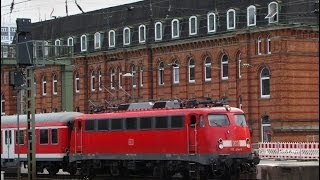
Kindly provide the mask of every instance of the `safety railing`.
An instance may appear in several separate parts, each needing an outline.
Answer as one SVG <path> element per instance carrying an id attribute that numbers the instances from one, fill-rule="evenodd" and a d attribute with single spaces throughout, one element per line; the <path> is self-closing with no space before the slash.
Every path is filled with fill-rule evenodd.
<path id="1" fill-rule="evenodd" d="M 304 160 L 308 160 L 315 159 L 319 160 L 319 143 L 314 143 L 294 142 L 262 142 L 264 143 L 259 143 L 259 157 L 262 159 L 285 159 Z"/>

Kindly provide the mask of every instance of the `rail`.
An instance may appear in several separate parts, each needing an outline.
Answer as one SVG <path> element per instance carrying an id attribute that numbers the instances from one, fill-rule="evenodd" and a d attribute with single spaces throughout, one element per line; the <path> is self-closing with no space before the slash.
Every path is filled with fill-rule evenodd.
<path id="1" fill-rule="evenodd" d="M 259 143 L 259 157 L 262 159 L 273 159 L 304 160 L 319 160 L 319 143 L 315 143 L 295 142 L 262 142 L 264 143 Z"/>

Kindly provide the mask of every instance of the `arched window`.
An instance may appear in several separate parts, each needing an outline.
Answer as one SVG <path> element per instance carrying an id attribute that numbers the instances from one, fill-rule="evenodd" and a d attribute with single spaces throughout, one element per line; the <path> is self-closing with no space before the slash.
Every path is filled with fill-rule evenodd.
<path id="1" fill-rule="evenodd" d="M 140 81 L 140 87 L 143 87 L 143 67 L 141 64 L 139 73 Z"/>
<path id="2" fill-rule="evenodd" d="M 175 60 L 172 65 L 173 69 L 173 82 L 174 84 L 178 84 L 179 82 L 179 78 L 180 80 L 179 76 L 180 72 L 179 71 L 179 61 L 177 60 Z"/>
<path id="3" fill-rule="evenodd" d="M 94 48 L 97 49 L 101 48 L 101 36 L 100 32 L 96 32 L 94 35 Z"/>
<path id="4" fill-rule="evenodd" d="M 57 56 L 61 55 L 60 54 L 59 55 L 60 51 L 61 42 L 58 38 L 56 41 L 55 39 L 55 55 Z"/>
<path id="5" fill-rule="evenodd" d="M 247 25 L 248 27 L 253 26 L 257 25 L 256 24 L 256 7 L 252 5 L 248 7 L 247 10 Z"/>
<path id="6" fill-rule="evenodd" d="M 115 31 L 114 30 L 110 30 L 109 33 L 109 47 L 115 47 Z"/>
<path id="7" fill-rule="evenodd" d="M 115 72 L 114 68 L 111 68 L 110 71 L 110 87 L 111 89 L 115 89 L 114 85 L 115 83 Z"/>
<path id="8" fill-rule="evenodd" d="M 197 25 L 198 27 L 197 22 L 197 17 L 195 16 L 191 16 L 189 19 L 189 35 L 196 35 L 197 33 Z"/>
<path id="9" fill-rule="evenodd" d="M 73 40 L 73 38 L 71 37 L 69 37 L 67 41 L 67 45 L 69 46 L 73 46 L 74 45 Z"/>
<path id="10" fill-rule="evenodd" d="M 164 85 L 164 64 L 165 63 L 161 62 L 159 63 L 158 76 L 159 85 Z"/>
<path id="11" fill-rule="evenodd" d="M 261 53 L 262 51 L 262 41 L 260 35 L 257 40 L 257 54 L 259 55 L 263 54 Z"/>
<path id="12" fill-rule="evenodd" d="M 236 59 L 237 57 L 237 75 L 238 79 L 241 79 L 241 52 L 238 53 Z"/>
<path id="13" fill-rule="evenodd" d="M 126 45 L 130 45 L 131 41 L 130 34 L 130 28 L 126 27 L 123 29 L 123 44 Z"/>
<path id="14" fill-rule="evenodd" d="M 132 87 L 135 88 L 136 86 L 136 79 L 137 81 L 136 76 L 137 76 L 136 73 L 136 66 L 134 65 L 133 64 L 131 68 L 132 72 Z"/>
<path id="15" fill-rule="evenodd" d="M 172 31 L 172 38 L 179 38 L 180 34 L 179 24 L 179 20 L 178 19 L 174 19 L 174 21 L 173 19 L 171 23 Z"/>
<path id="16" fill-rule="evenodd" d="M 224 54 L 221 59 L 221 79 L 223 80 L 227 80 L 228 78 L 228 56 L 225 54 Z"/>
<path id="17" fill-rule="evenodd" d="M 80 92 L 80 82 L 79 73 L 76 73 L 75 78 L 75 92 L 78 93 Z"/>
<path id="18" fill-rule="evenodd" d="M 139 43 L 143 43 L 146 42 L 146 26 L 144 25 L 140 25 L 139 28 Z"/>
<path id="19" fill-rule="evenodd" d="M 229 9 L 227 12 L 227 29 L 235 29 L 236 25 L 236 14 L 234 9 Z"/>
<path id="20" fill-rule="evenodd" d="M 100 69 L 98 72 L 98 83 L 99 91 L 102 91 L 102 74 Z"/>
<path id="21" fill-rule="evenodd" d="M 261 127 L 261 134 L 262 142 L 271 142 L 271 125 L 270 120 L 268 115 L 264 115 L 262 118 Z"/>
<path id="22" fill-rule="evenodd" d="M 263 68 L 260 75 L 260 84 L 261 98 L 270 98 L 270 73 L 268 68 Z"/>
<path id="23" fill-rule="evenodd" d="M 121 67 L 118 67 L 118 85 L 119 89 L 122 89 L 122 74 Z"/>
<path id="24" fill-rule="evenodd" d="M 5 115 L 5 96 L 2 92 L 1 97 L 1 115 Z"/>
<path id="25" fill-rule="evenodd" d="M 212 66 L 211 58 L 208 56 L 207 56 L 204 61 L 204 70 L 205 82 L 210 81 L 211 81 L 211 64 Z"/>
<path id="26" fill-rule="evenodd" d="M 270 4 L 269 2 L 268 9 L 268 15 L 264 18 L 268 18 L 268 22 L 271 23 L 277 23 L 278 21 L 278 3 L 276 2 L 271 2 Z"/>
<path id="27" fill-rule="evenodd" d="M 271 54 L 271 35 L 268 35 L 267 40 L 267 54 Z"/>
<path id="28" fill-rule="evenodd" d="M 53 76 L 52 89 L 54 95 L 57 95 L 57 88 L 58 84 L 57 86 L 58 82 L 57 79 L 57 75 L 54 74 Z"/>
<path id="29" fill-rule="evenodd" d="M 155 25 L 155 40 L 157 41 L 162 40 L 162 32 L 163 34 L 162 29 L 162 23 L 160 22 L 156 22 Z"/>
<path id="30" fill-rule="evenodd" d="M 208 33 L 213 32 L 217 31 L 216 30 L 216 17 L 215 13 L 209 13 L 208 12 L 207 17 Z"/>
<path id="31" fill-rule="evenodd" d="M 47 85 L 46 76 L 43 76 L 42 79 L 42 95 L 45 96 L 47 92 Z"/>
<path id="32" fill-rule="evenodd" d="M 189 83 L 194 83 L 195 81 L 195 61 L 192 57 L 189 61 L 189 69 L 188 67 L 189 74 L 188 72 L 189 76 Z"/>
<path id="33" fill-rule="evenodd" d="M 95 91 L 95 71 L 92 71 L 91 74 L 91 91 Z"/>
<path id="34" fill-rule="evenodd" d="M 87 39 L 86 35 L 82 35 L 81 38 L 81 51 L 87 51 Z"/>

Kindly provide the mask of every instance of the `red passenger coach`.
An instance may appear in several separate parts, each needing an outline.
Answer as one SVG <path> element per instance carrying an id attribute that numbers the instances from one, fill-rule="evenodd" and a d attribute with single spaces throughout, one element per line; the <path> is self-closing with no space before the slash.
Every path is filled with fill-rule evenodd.
<path id="1" fill-rule="evenodd" d="M 48 170 L 50 174 L 56 174 L 60 169 L 64 169 L 68 170 L 68 161 L 67 154 L 69 150 L 70 138 L 72 129 L 73 119 L 77 116 L 81 115 L 83 113 L 73 112 L 62 112 L 60 113 L 51 113 L 37 114 L 35 115 L 36 143 L 36 159 L 37 171 L 43 171 L 44 167 Z M 27 142 L 27 115 L 19 115 L 19 137 L 17 132 L 18 128 L 17 123 L 17 116 L 1 116 L 1 162 L 2 166 L 15 165 L 19 153 L 20 157 L 20 162 L 27 164 L 27 155 L 28 151 Z"/>
<path id="2" fill-rule="evenodd" d="M 222 105 L 211 101 L 204 103 L 196 101 L 188 102 L 184 108 L 178 101 L 163 101 L 152 104 L 148 107 L 144 105 L 145 110 L 139 110 L 139 103 L 127 104 L 124 109 L 129 109 L 133 105 L 138 106 L 132 110 L 125 110 L 116 112 L 96 114 L 88 114 L 77 117 L 74 122 L 74 130 L 72 131 L 70 149 L 70 166 L 79 169 L 88 176 L 102 172 L 108 171 L 113 175 L 126 175 L 130 173 L 143 173 L 161 177 L 165 179 L 169 178 L 176 173 L 180 173 L 185 177 L 199 177 L 203 178 L 212 177 L 219 177 L 226 179 L 232 176 L 239 176 L 241 171 L 245 171 L 253 167 L 259 162 L 259 158 L 253 155 L 251 145 L 251 139 L 248 127 L 246 123 L 244 112 L 237 108 Z M 196 107 L 205 103 L 206 107 Z"/>

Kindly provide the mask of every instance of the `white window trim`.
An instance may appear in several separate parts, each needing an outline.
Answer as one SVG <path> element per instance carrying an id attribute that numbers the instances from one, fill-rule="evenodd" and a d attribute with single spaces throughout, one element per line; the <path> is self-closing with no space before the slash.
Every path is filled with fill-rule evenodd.
<path id="1" fill-rule="evenodd" d="M 204 63 L 204 72 L 205 82 L 208 82 L 212 80 L 211 76 L 210 78 L 208 78 L 206 77 L 207 71 L 207 67 L 210 67 L 210 71 L 211 69 L 212 62 L 210 60 L 210 63 L 208 63 L 206 62 L 207 58 L 205 58 Z M 210 73 L 211 75 L 211 72 Z"/>
<path id="2" fill-rule="evenodd" d="M 101 47 L 101 33 L 100 32 L 96 32 L 94 35 L 94 49 L 100 49 Z"/>
<path id="3" fill-rule="evenodd" d="M 190 71 L 192 67 L 194 70 L 194 77 L 196 72 L 195 71 L 195 64 L 192 65 L 191 66 L 190 62 L 192 59 L 189 60 L 188 71 L 188 82 L 191 83 L 195 83 L 195 79 L 191 80 L 191 73 L 190 72 L 192 71 Z M 195 62 L 195 61 L 193 58 L 194 64 Z"/>
<path id="4" fill-rule="evenodd" d="M 208 13 L 207 16 L 207 27 L 208 33 L 215 32 L 216 32 L 216 17 L 215 13 Z M 214 19 L 213 24 L 214 22 L 213 27 L 213 29 L 210 29 L 210 22 L 211 24 L 210 20 L 210 16 L 212 16 L 213 14 Z"/>
<path id="5" fill-rule="evenodd" d="M 171 28 L 172 32 L 171 30 L 172 34 L 172 39 L 177 38 L 181 37 L 180 36 L 180 27 L 179 20 L 177 19 L 173 19 L 171 22 Z M 177 28 L 176 26 L 177 29 L 174 29 L 174 25 L 175 21 L 177 24 Z M 175 30 L 176 30 L 177 34 L 178 35 L 174 35 Z"/>
<path id="6" fill-rule="evenodd" d="M 262 89 L 264 88 L 262 88 L 263 84 L 263 82 L 262 84 L 263 80 L 269 80 L 269 91 L 270 91 L 270 74 L 268 77 L 262 77 L 262 73 L 264 69 L 262 69 L 260 73 L 260 97 L 264 99 L 269 99 L 270 97 L 270 92 L 269 93 L 269 95 L 265 95 L 261 94 L 263 93 Z"/>
<path id="7" fill-rule="evenodd" d="M 158 84 L 160 85 L 164 85 L 164 75 L 165 71 L 164 73 L 164 67 L 161 67 L 161 64 L 164 64 L 162 63 L 159 64 L 158 73 L 158 82 L 159 80 Z"/>
<path id="8" fill-rule="evenodd" d="M 91 84 L 91 91 L 95 91 L 94 82 L 95 84 L 95 74 L 93 70 L 91 73 L 91 82 L 90 80 Z"/>
<path id="9" fill-rule="evenodd" d="M 58 77 L 55 75 L 53 75 L 52 88 L 53 95 L 57 95 L 57 91 L 55 91 L 55 85 L 56 87 L 55 82 L 57 85 L 58 82 L 56 78 Z"/>
<path id="10" fill-rule="evenodd" d="M 46 96 L 47 92 L 47 83 L 45 79 L 44 81 L 44 77 L 42 77 L 42 95 L 45 96 Z M 46 88 L 44 88 L 45 86 Z"/>
<path id="11" fill-rule="evenodd" d="M 247 25 L 248 27 L 252 26 L 256 26 L 256 7 L 254 5 L 250 5 L 247 9 Z M 254 10 L 254 23 L 252 24 L 250 24 L 250 9 L 253 8 Z"/>
<path id="12" fill-rule="evenodd" d="M 113 47 L 115 47 L 115 31 L 114 30 L 110 30 L 108 34 L 109 43 L 108 41 L 108 43 L 110 48 Z M 113 39 L 113 44 L 111 44 L 111 34 L 113 34 L 112 41 Z"/>
<path id="13" fill-rule="evenodd" d="M 4 97 L 3 99 L 4 95 L 1 95 L 1 115 L 5 115 L 5 110 L 4 112 L 3 108 L 5 105 L 5 101 Z"/>
<path id="14" fill-rule="evenodd" d="M 136 88 L 136 67 L 134 64 L 132 67 L 132 79 L 131 77 L 132 82 L 130 83 L 132 83 L 132 87 L 135 88 Z"/>
<path id="15" fill-rule="evenodd" d="M 264 127 L 271 127 L 271 124 L 270 123 L 266 123 L 266 124 L 261 123 L 261 142 L 264 142 L 264 131 L 263 133 Z M 262 122 L 262 121 L 261 120 L 261 122 Z"/>
<path id="16" fill-rule="evenodd" d="M 257 42 L 257 54 L 260 55 L 262 54 L 262 46 L 261 48 L 262 44 L 262 40 L 260 36 L 259 35 Z"/>
<path id="17" fill-rule="evenodd" d="M 72 36 L 71 38 L 70 36 L 67 40 L 68 46 L 73 46 L 74 45 L 73 40 Z M 70 41 L 71 39 L 71 44 L 69 43 Z"/>
<path id="18" fill-rule="evenodd" d="M 140 25 L 139 28 L 139 43 L 145 43 L 146 41 L 146 26 L 144 25 Z M 145 39 L 141 39 L 141 28 L 143 28 L 143 38 Z"/>
<path id="19" fill-rule="evenodd" d="M 86 35 L 82 35 L 80 40 L 81 42 L 81 52 L 86 51 L 87 51 L 87 39 Z M 83 41 L 85 41 L 84 44 L 85 47 L 83 47 Z"/>
<path id="20" fill-rule="evenodd" d="M 76 74 L 75 77 L 75 92 L 78 93 L 80 92 L 80 81 L 79 74 Z M 77 85 L 79 82 L 79 90 L 77 86 Z"/>
<path id="21" fill-rule="evenodd" d="M 162 23 L 160 22 L 156 22 L 155 25 L 155 40 L 158 41 L 162 40 Z M 157 33 L 158 31 L 157 27 L 159 24 L 160 37 L 157 37 Z"/>
<path id="22" fill-rule="evenodd" d="M 228 76 L 224 77 L 223 74 L 223 69 L 224 71 L 223 66 L 225 64 L 227 64 L 228 66 L 229 69 L 229 65 L 228 63 L 229 59 L 230 58 L 226 55 L 228 58 L 228 60 L 227 61 L 223 61 L 223 57 L 225 56 L 224 54 L 221 58 L 221 79 L 224 80 L 228 80 Z"/>
<path id="23" fill-rule="evenodd" d="M 268 15 L 264 18 L 268 18 L 268 22 L 269 24 L 273 23 L 277 23 L 279 19 L 279 15 L 277 14 L 279 14 L 278 3 L 276 2 L 272 2 L 268 4 Z M 271 11 L 271 5 L 274 4 L 276 5 L 276 10 L 275 10 L 276 12 L 272 15 L 270 15 Z M 275 21 L 272 21 L 272 20 L 275 15 L 277 15 L 277 17 Z"/>
<path id="24" fill-rule="evenodd" d="M 173 82 L 174 84 L 178 84 L 180 81 L 180 68 L 178 62 L 175 62 L 176 66 L 173 66 Z M 178 75 L 176 79 L 176 77 L 175 74 L 177 70 Z"/>
<path id="25" fill-rule="evenodd" d="M 58 53 L 59 48 L 56 46 L 60 46 L 61 44 L 61 43 L 60 39 L 56 39 L 55 42 L 55 55 L 59 55 L 59 51 Z"/>
<path id="26" fill-rule="evenodd" d="M 197 17 L 195 16 L 191 16 L 189 19 L 189 35 L 196 35 L 197 33 L 197 29 L 198 31 L 197 26 L 198 26 L 197 23 Z M 195 32 L 191 32 L 192 22 L 191 24 L 192 21 L 190 20 L 195 19 L 195 25 L 194 23 L 195 27 L 193 28 L 195 28 Z"/>
<path id="27" fill-rule="evenodd" d="M 125 27 L 123 30 L 123 44 L 126 45 L 130 45 L 131 41 L 131 37 L 130 39 L 131 35 L 130 28 L 129 27 Z M 126 31 L 128 31 L 128 42 L 126 42 Z"/>
<path id="28" fill-rule="evenodd" d="M 115 79 L 115 72 L 114 68 L 111 68 L 110 73 L 110 89 L 115 89 L 114 84 L 114 82 L 113 82 Z"/>
<path id="29" fill-rule="evenodd" d="M 49 45 L 48 41 L 45 41 L 43 42 L 44 46 L 44 56 L 47 57 L 48 57 L 49 53 L 48 45 L 49 47 Z"/>
<path id="30" fill-rule="evenodd" d="M 139 70 L 140 76 L 140 87 L 143 87 L 143 68 L 144 67 L 140 66 L 140 72 Z"/>
<path id="31" fill-rule="evenodd" d="M 120 67 L 118 70 L 118 85 L 119 89 L 122 89 L 122 73 Z"/>
<path id="32" fill-rule="evenodd" d="M 241 53 L 239 53 L 237 57 L 238 65 L 238 79 L 241 79 L 242 75 L 241 77 L 241 60 L 242 62 L 241 57 Z"/>
<path id="33" fill-rule="evenodd" d="M 99 91 L 102 91 L 102 74 L 100 69 L 98 72 L 98 81 Z"/>
<path id="34" fill-rule="evenodd" d="M 267 38 L 267 54 L 271 54 L 271 49 L 270 44 L 271 46 L 271 41 L 270 34 Z"/>
<path id="35" fill-rule="evenodd" d="M 227 12 L 227 29 L 230 30 L 237 28 L 236 27 L 236 11 L 233 9 L 229 9 Z M 231 25 L 229 23 L 230 13 L 233 12 L 233 27 L 228 26 Z"/>

